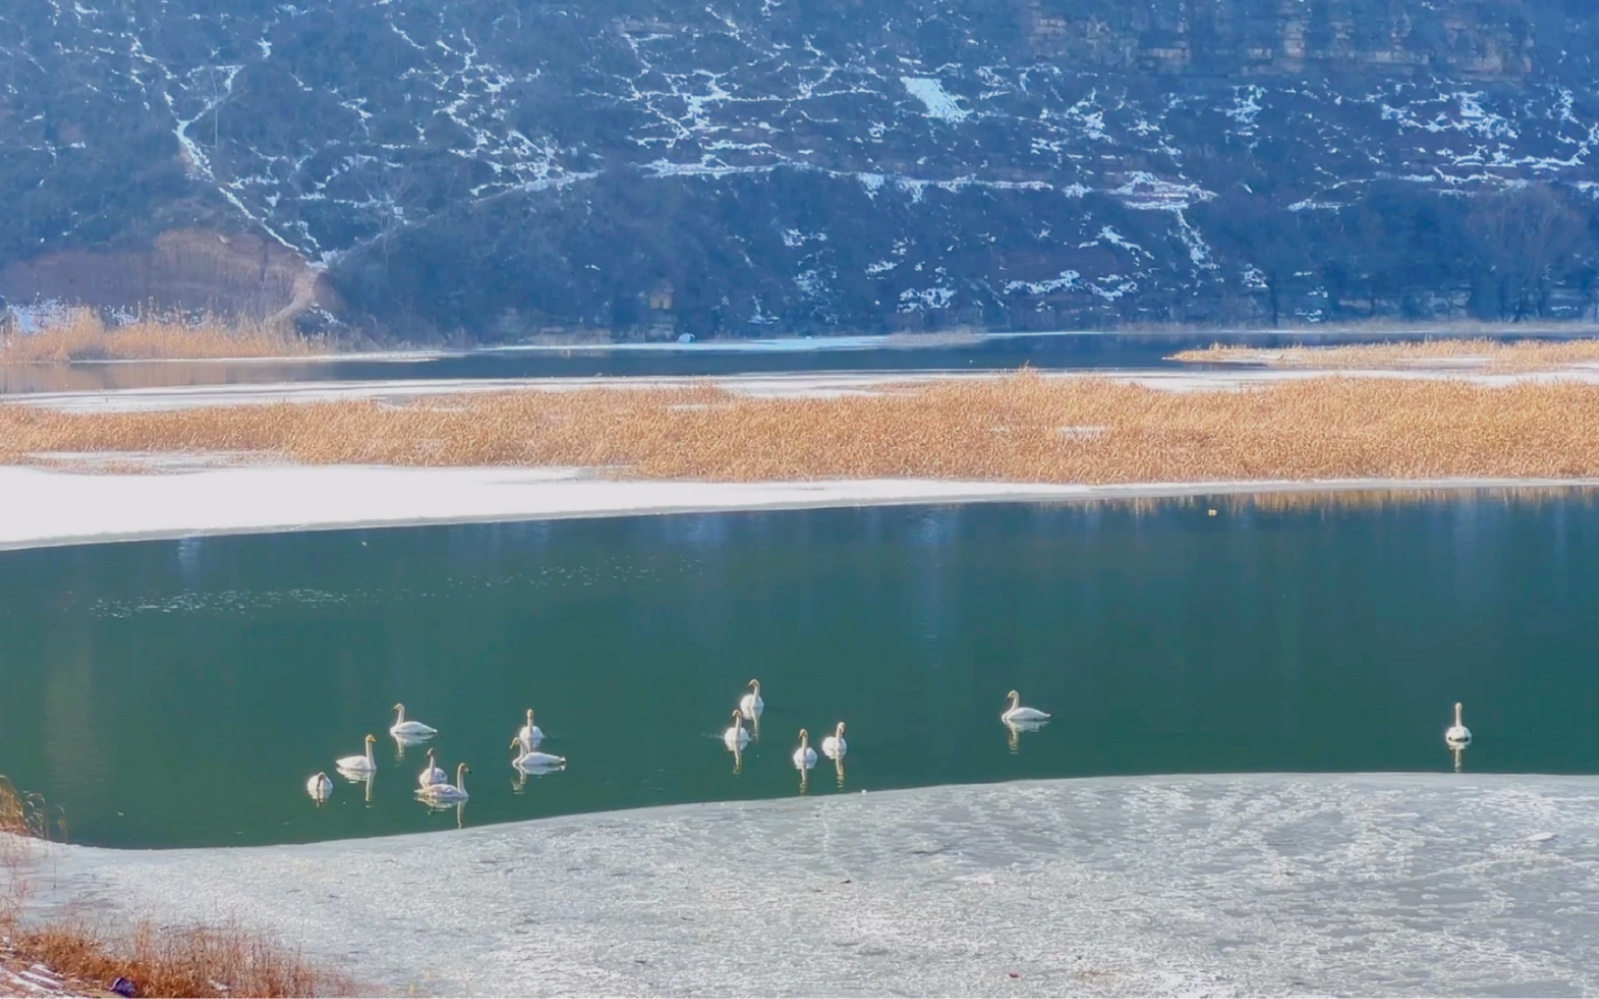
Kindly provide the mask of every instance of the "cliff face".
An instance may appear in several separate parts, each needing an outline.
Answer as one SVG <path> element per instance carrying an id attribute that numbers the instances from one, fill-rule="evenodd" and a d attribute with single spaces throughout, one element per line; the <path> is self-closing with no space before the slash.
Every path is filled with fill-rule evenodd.
<path id="1" fill-rule="evenodd" d="M 299 0 L 55 0 L 0 7 L 0 194 L 11 209 L 0 223 L 0 292 L 16 302 L 76 285 L 85 299 L 116 306 L 135 287 L 146 300 L 265 313 L 312 303 L 400 330 L 456 330 L 495 340 L 557 325 L 744 336 L 777 330 L 917 328 L 967 323 L 1006 328 L 1142 321 L 1213 323 L 1376 314 L 1577 314 L 1589 303 L 1599 117 L 1599 10 L 1588 0 L 619 0 Z M 158 240 L 175 229 L 204 245 L 206 231 L 270 243 L 259 268 L 185 251 L 179 274 Z M 295 261 L 327 270 L 322 283 L 295 276 Z"/>

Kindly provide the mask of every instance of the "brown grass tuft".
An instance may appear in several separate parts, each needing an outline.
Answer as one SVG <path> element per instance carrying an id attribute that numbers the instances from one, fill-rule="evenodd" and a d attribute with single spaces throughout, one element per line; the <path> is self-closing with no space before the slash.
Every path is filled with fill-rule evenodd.
<path id="1" fill-rule="evenodd" d="M 67 978 L 107 985 L 119 976 L 135 981 L 141 995 L 171 997 L 259 996 L 264 997 L 347 995 L 355 988 L 350 978 L 321 969 L 275 941 L 235 924 L 203 927 L 160 927 L 144 921 L 124 935 L 110 937 L 85 920 L 68 919 L 37 925 L 20 924 L 9 929 L 13 950 Z"/>
<path id="2" fill-rule="evenodd" d="M 66 310 L 61 319 L 32 334 L 13 332 L 0 334 L 0 364 L 53 364 L 93 360 L 201 359 L 305 356 L 328 346 L 302 338 L 284 329 L 261 325 L 240 325 L 212 319 L 192 323 L 176 317 L 150 316 L 125 325 L 108 327 L 93 309 L 81 308 Z"/>
<path id="3" fill-rule="evenodd" d="M 1322 377 L 1240 390 L 1168 392 L 1097 377 L 1058 379 L 1025 372 L 1000 378 L 945 381 L 868 396 L 829 398 L 750 398 L 703 383 L 689 387 L 474 394 L 402 405 L 365 401 L 202 408 L 160 412 L 65 413 L 17 405 L 0 406 L 0 460 L 16 462 L 37 453 L 240 452 L 307 464 L 379 464 L 423 466 L 579 466 L 648 478 L 735 481 L 902 477 L 1071 483 L 1189 482 L 1226 480 L 1473 477 L 1566 478 L 1599 476 L 1599 387 L 1567 382 L 1486 387 L 1457 381 Z"/>
<path id="4" fill-rule="evenodd" d="M 1440 366 L 1458 367 L 1465 366 L 1508 371 L 1553 370 L 1566 365 L 1599 361 L 1599 339 L 1502 341 L 1484 338 L 1449 338 L 1407 342 L 1266 348 L 1214 344 L 1207 348 L 1187 350 L 1171 355 L 1166 359 L 1192 363 L 1245 364 L 1287 368 L 1374 369 Z"/>
<path id="5" fill-rule="evenodd" d="M 349 995 L 355 990 L 351 978 L 317 965 L 273 939 L 232 922 L 213 926 L 160 927 L 147 921 L 138 923 L 126 934 L 111 934 L 95 923 L 71 917 L 41 921 L 23 919 L 22 904 L 27 888 L 23 867 L 27 845 L 66 830 L 63 821 L 53 817 L 40 796 L 21 793 L 5 778 L 0 776 L 0 852 L 0 865 L 8 879 L 0 892 L 0 935 L 7 943 L 0 951 L 0 960 L 22 965 L 42 964 L 81 990 L 102 990 L 119 976 L 134 980 L 142 996 L 188 997 Z"/>
<path id="6" fill-rule="evenodd" d="M 33 839 L 50 839 L 53 827 L 64 834 L 64 820 L 52 821 L 46 804 L 41 796 L 18 791 L 8 778 L 0 774 L 0 834 L 7 834 Z"/>

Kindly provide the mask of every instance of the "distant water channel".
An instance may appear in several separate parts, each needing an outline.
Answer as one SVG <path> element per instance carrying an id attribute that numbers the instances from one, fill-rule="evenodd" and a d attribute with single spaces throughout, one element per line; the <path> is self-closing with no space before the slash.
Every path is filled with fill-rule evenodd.
<path id="1" fill-rule="evenodd" d="M 271 384 L 299 382 L 594 377 L 686 377 L 794 373 L 977 371 L 1015 369 L 1025 364 L 1041 369 L 1144 369 L 1180 366 L 1164 358 L 1177 351 L 1223 342 L 1268 347 L 1420 338 L 1424 335 L 1392 331 L 1381 333 L 1280 333 L 1203 331 L 1147 333 L 1125 332 L 993 335 L 954 341 L 931 334 L 922 346 L 913 338 L 846 337 L 752 341 L 714 341 L 682 345 L 667 343 L 597 347 L 483 350 L 452 354 L 306 361 L 286 360 L 92 363 L 57 366 L 0 366 L 0 395 L 236 384 Z"/>
<path id="2" fill-rule="evenodd" d="M 791 755 L 801 725 L 818 740 L 842 718 L 851 746 L 842 780 L 825 759 L 806 781 L 811 796 L 1024 777 L 1230 771 L 1451 771 L 1441 734 L 1458 699 L 1477 738 L 1461 762 L 1466 771 L 1599 772 L 1599 500 L 1571 493 L 1512 499 L 1502 494 L 1406 501 L 1379 497 L 917 507 L 628 518 L 183 540 L 0 553 L 0 771 L 65 812 L 74 842 L 124 846 L 264 844 L 414 831 L 664 803 L 799 795 Z M 464 811 L 430 812 L 412 797 L 422 752 L 398 760 L 387 731 L 395 701 L 442 731 L 434 741 L 444 766 L 472 765 Z M 368 731 L 380 737 L 372 791 L 343 781 L 320 809 L 305 794 L 306 776 L 359 749 Z M 548 736 L 543 749 L 570 757 L 567 771 L 516 782 L 507 744 L 529 705 Z M 760 738 L 735 762 L 718 737 L 749 678 L 760 677 L 767 705 Z M 1014 740 L 997 718 L 1011 687 L 1055 720 Z"/>

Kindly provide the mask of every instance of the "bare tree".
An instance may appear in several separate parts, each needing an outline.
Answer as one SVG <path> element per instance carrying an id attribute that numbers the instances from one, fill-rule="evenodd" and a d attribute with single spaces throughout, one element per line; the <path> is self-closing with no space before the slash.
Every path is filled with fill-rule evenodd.
<path id="1" fill-rule="evenodd" d="M 1216 245 L 1252 268 L 1264 287 L 1265 306 L 1274 327 L 1279 324 L 1283 308 L 1288 305 L 1296 274 L 1308 266 L 1308 246 L 1297 214 L 1273 203 L 1271 199 L 1241 184 L 1225 190 L 1215 201 L 1205 203 L 1196 216 Z"/>
<path id="2" fill-rule="evenodd" d="M 1546 312 L 1550 289 L 1569 274 L 1588 236 L 1586 221 L 1558 191 L 1540 183 L 1478 197 L 1467 220 L 1467 230 L 1474 240 L 1477 259 L 1490 279 L 1499 317 L 1516 321 Z"/>

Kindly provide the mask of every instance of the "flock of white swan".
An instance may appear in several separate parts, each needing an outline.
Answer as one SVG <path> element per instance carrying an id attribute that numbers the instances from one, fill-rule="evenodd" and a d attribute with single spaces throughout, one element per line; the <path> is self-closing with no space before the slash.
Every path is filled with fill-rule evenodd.
<path id="1" fill-rule="evenodd" d="M 418 775 L 417 797 L 431 807 L 464 803 L 469 797 L 464 778 L 472 769 L 464 762 L 457 765 L 453 784 L 446 771 L 438 767 L 434 748 L 429 746 L 425 765 Z M 510 744 L 515 751 L 510 764 L 521 774 L 538 774 L 564 769 L 567 758 L 537 751 L 544 738 L 543 731 L 535 724 L 533 709 L 527 709 L 524 726 L 518 729 Z M 347 779 L 366 783 L 368 787 L 377 767 L 373 751 L 377 738 L 369 733 L 365 738 L 363 754 L 341 757 L 335 761 L 336 771 Z M 438 734 L 438 730 L 417 720 L 406 718 L 404 705 L 396 703 L 393 708 L 397 718 L 388 731 L 402 747 L 423 744 Z M 331 796 L 334 785 L 326 771 L 320 771 L 306 780 L 306 792 L 320 805 Z"/>
<path id="2" fill-rule="evenodd" d="M 472 770 L 465 762 L 457 764 L 453 784 L 448 773 L 437 765 L 435 749 L 428 748 L 426 763 L 418 775 L 417 797 L 430 806 L 445 806 L 464 803 L 469 797 L 464 778 Z M 516 751 L 510 763 L 520 774 L 541 774 L 564 769 L 567 758 L 537 751 L 545 736 L 534 720 L 534 710 L 526 710 L 525 722 L 509 744 Z M 735 773 L 740 765 L 740 754 L 752 737 L 744 722 L 749 722 L 757 736 L 765 704 L 758 679 L 751 679 L 731 715 L 731 726 L 723 733 L 723 741 L 735 757 Z M 366 783 L 368 787 L 377 768 L 373 750 L 377 738 L 369 733 L 365 738 L 363 754 L 342 757 L 335 761 L 335 770 L 348 780 Z M 404 704 L 395 704 L 396 719 L 388 731 L 402 747 L 423 744 L 437 734 L 437 729 L 416 720 L 406 718 Z M 1046 712 L 1021 705 L 1018 691 L 1009 691 L 1009 706 L 999 718 L 1014 733 L 1039 726 L 1052 717 Z M 841 766 L 848 749 L 845 723 L 839 720 L 832 734 L 821 740 L 821 754 Z M 818 754 L 810 745 L 808 729 L 799 729 L 799 746 L 791 756 L 803 782 L 807 772 L 817 764 Z M 335 785 L 326 771 L 319 771 L 307 779 L 306 792 L 320 805 L 330 798 Z"/>
<path id="3" fill-rule="evenodd" d="M 460 804 L 469 798 L 464 778 L 472 769 L 464 762 L 457 765 L 453 784 L 445 770 L 438 767 L 434 748 L 428 748 L 426 764 L 418 776 L 417 798 L 433 807 Z M 534 720 L 534 711 L 530 708 L 509 746 L 515 751 L 510 763 L 520 774 L 540 774 L 564 769 L 567 758 L 536 750 L 545 736 Z M 752 679 L 731 714 L 729 726 L 723 734 L 723 742 L 734 755 L 736 773 L 740 765 L 740 754 L 752 737 L 747 721 L 757 735 L 765 705 L 759 680 Z M 1021 705 L 1018 691 L 1008 692 L 1009 705 L 999 717 L 1011 733 L 1012 747 L 1018 732 L 1036 729 L 1052 717 L 1048 712 Z M 365 738 L 364 753 L 336 759 L 335 769 L 349 780 L 369 782 L 377 767 L 372 750 L 377 738 L 369 733 Z M 406 717 L 403 703 L 394 705 L 396 720 L 388 731 L 402 746 L 422 744 L 437 734 L 436 728 Z M 1460 769 L 1462 752 L 1472 742 L 1472 733 L 1463 723 L 1463 704 L 1454 704 L 1454 723 L 1444 731 L 1445 745 L 1453 752 L 1456 770 Z M 803 789 L 808 771 L 816 766 L 819 754 L 810 745 L 808 728 L 798 730 L 799 745 L 791 756 Z M 821 739 L 821 754 L 841 767 L 848 751 L 845 722 L 838 721 L 832 734 Z M 334 784 L 326 772 L 318 772 L 306 780 L 307 793 L 320 805 L 331 796 Z"/>

